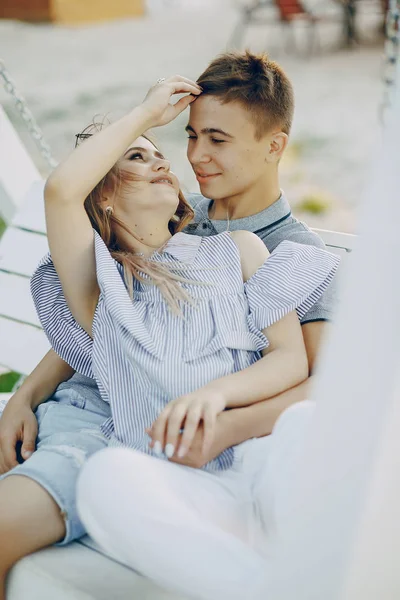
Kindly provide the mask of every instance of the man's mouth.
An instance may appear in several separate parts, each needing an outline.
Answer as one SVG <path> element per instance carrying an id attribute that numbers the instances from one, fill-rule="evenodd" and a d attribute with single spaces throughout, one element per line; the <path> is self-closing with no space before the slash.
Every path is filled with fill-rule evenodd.
<path id="1" fill-rule="evenodd" d="M 220 175 L 220 173 L 211 174 L 207 174 L 199 172 L 196 172 L 196 176 L 197 180 L 201 183 L 210 181 L 212 180 L 216 177 Z"/>

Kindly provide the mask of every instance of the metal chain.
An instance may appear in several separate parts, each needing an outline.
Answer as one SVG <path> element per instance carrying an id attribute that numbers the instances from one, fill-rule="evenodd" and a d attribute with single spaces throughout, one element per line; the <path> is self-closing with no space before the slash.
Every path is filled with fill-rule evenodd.
<path id="1" fill-rule="evenodd" d="M 381 108 L 381 117 L 383 121 L 387 109 L 392 105 L 395 84 L 400 85 L 400 81 L 396 81 L 397 75 L 397 67 L 400 51 L 400 0 L 390 0 L 389 5 L 386 22 L 386 35 L 384 65 L 384 89 L 383 100 Z"/>
<path id="2" fill-rule="evenodd" d="M 3 62 L 0 59 L 0 76 L 4 82 L 4 87 L 7 93 L 11 95 L 15 103 L 16 107 L 28 129 L 31 136 L 35 142 L 41 154 L 47 162 L 51 169 L 55 168 L 57 165 L 57 161 L 53 158 L 50 147 L 44 139 L 43 134 L 29 108 L 26 101 L 18 91 L 10 75 Z"/>

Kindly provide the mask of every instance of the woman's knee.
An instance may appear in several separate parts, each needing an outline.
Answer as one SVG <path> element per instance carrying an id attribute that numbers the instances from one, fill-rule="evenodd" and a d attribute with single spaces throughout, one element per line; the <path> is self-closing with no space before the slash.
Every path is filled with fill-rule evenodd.
<path id="1" fill-rule="evenodd" d="M 114 491 L 121 485 L 122 480 L 130 474 L 135 460 L 135 456 L 131 456 L 134 452 L 125 448 L 108 448 L 98 452 L 91 456 L 82 468 L 80 472 L 77 484 L 77 503 L 79 512 L 81 506 L 89 502 L 100 500 Z"/>
<path id="2" fill-rule="evenodd" d="M 80 473 L 77 485 L 77 508 L 81 519 L 85 523 L 87 515 L 96 513 L 100 519 L 105 512 L 124 510 L 125 504 L 125 499 L 129 498 L 129 506 L 132 510 L 137 509 L 148 501 L 150 496 L 154 494 L 155 485 L 158 480 L 160 484 L 160 471 L 163 461 L 133 450 L 125 448 L 108 448 L 97 453 L 88 459 Z"/>
<path id="3" fill-rule="evenodd" d="M 139 479 L 147 477 L 152 470 L 152 464 L 156 469 L 156 464 L 160 461 L 144 454 L 128 448 L 107 448 L 96 453 L 90 457 L 81 470 L 78 481 L 78 489 L 79 495 L 86 490 L 90 490 L 108 488 L 112 485 L 125 482 L 129 479 Z"/>
<path id="4" fill-rule="evenodd" d="M 287 408 L 278 418 L 274 426 L 272 433 L 274 435 L 280 434 L 282 431 L 291 429 L 292 427 L 296 429 L 305 427 L 310 423 L 315 411 L 315 402 L 307 400 L 296 403 Z"/>

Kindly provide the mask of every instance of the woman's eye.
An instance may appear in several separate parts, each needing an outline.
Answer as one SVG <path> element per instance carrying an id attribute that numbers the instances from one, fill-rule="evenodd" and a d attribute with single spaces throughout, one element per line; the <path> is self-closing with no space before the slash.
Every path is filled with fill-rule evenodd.
<path id="1" fill-rule="evenodd" d="M 217 144 L 225 143 L 223 142 L 226 140 L 215 139 L 217 138 L 211 138 L 212 143 Z"/>
<path id="2" fill-rule="evenodd" d="M 190 136 L 189 134 L 188 139 L 195 140 L 193 139 L 197 139 L 196 136 Z"/>
<path id="3" fill-rule="evenodd" d="M 136 153 L 132 154 L 129 158 L 129 160 L 133 160 L 137 158 L 143 159 L 143 155 L 140 153 Z"/>

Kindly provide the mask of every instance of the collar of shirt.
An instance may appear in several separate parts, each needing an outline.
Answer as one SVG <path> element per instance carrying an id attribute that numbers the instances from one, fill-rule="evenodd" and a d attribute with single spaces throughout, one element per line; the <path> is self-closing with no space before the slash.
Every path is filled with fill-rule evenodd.
<path id="1" fill-rule="evenodd" d="M 200 236 L 189 235 L 183 232 L 179 232 L 172 236 L 163 249 L 163 253 L 166 253 L 172 256 L 177 260 L 183 263 L 188 264 L 192 263 L 197 253 L 202 240 Z"/>
<path id="2" fill-rule="evenodd" d="M 228 230 L 228 224 L 230 231 L 239 230 L 246 230 L 254 232 L 260 229 L 273 226 L 291 215 L 290 205 L 282 191 L 279 199 L 270 206 L 259 213 L 238 219 L 229 220 L 211 220 L 208 215 L 212 200 L 200 196 L 193 195 L 195 216 L 193 224 L 190 224 L 187 229 L 190 233 L 204 235 L 204 230 L 209 229 L 209 234 L 220 233 Z M 190 194 L 187 201 L 191 202 Z"/>

